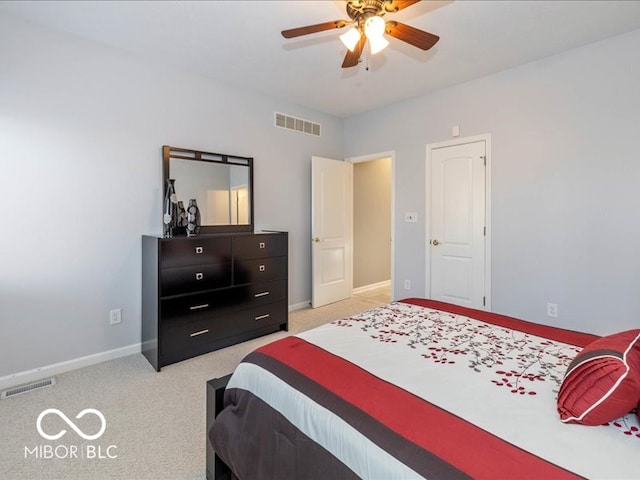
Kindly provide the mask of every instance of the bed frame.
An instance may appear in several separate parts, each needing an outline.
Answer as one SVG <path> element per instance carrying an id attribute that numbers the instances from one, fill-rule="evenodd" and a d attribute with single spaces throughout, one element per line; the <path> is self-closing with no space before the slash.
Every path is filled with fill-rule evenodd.
<path id="1" fill-rule="evenodd" d="M 207 480 L 232 480 L 232 474 L 230 469 L 215 453 L 209 440 L 209 432 L 217 416 L 223 408 L 223 397 L 225 389 L 229 381 L 231 374 L 224 377 L 211 379 L 207 382 L 206 389 L 206 476 Z"/>

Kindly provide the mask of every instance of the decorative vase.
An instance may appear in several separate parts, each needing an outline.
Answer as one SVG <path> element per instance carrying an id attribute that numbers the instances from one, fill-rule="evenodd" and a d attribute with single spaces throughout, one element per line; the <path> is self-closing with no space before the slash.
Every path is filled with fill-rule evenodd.
<path id="1" fill-rule="evenodd" d="M 187 224 L 187 216 L 186 209 L 185 209 L 183 201 L 178 201 L 177 206 L 177 227 L 181 227 L 186 228 Z"/>
<path id="2" fill-rule="evenodd" d="M 174 185 L 175 179 L 167 179 L 163 209 L 163 233 L 165 238 L 172 238 L 177 224 L 177 199 Z"/>
<path id="3" fill-rule="evenodd" d="M 196 236 L 199 232 L 200 227 L 201 223 L 201 217 L 199 209 L 197 203 L 195 199 L 190 199 L 187 209 L 187 219 L 186 232 L 188 237 Z"/>

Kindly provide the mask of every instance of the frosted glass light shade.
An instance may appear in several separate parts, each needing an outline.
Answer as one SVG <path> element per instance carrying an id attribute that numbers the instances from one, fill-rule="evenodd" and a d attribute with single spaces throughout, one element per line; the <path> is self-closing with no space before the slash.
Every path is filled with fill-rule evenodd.
<path id="1" fill-rule="evenodd" d="M 365 23 L 364 30 L 366 35 L 368 39 L 375 37 L 381 38 L 384 33 L 385 29 L 385 21 L 381 17 L 377 16 L 372 16 L 367 19 Z"/>
<path id="2" fill-rule="evenodd" d="M 385 22 L 380 16 L 374 16 L 367 19 L 364 26 L 365 34 L 368 38 L 372 56 L 387 47 L 389 43 L 383 36 L 385 29 Z"/>
<path id="3" fill-rule="evenodd" d="M 353 27 L 339 37 L 342 42 L 349 50 L 353 52 L 360 39 L 360 33 L 357 29 Z"/>
<path id="4" fill-rule="evenodd" d="M 381 37 L 371 37 L 368 39 L 369 41 L 371 53 L 373 55 L 377 54 L 389 45 L 389 43 L 384 37 L 380 36 Z"/>

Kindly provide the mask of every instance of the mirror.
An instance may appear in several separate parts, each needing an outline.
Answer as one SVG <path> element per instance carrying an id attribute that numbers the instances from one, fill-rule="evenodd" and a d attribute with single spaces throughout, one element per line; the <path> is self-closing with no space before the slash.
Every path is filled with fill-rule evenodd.
<path id="1" fill-rule="evenodd" d="M 175 190 L 178 201 L 183 201 L 185 208 L 191 198 L 196 199 L 200 211 L 201 219 L 200 233 L 244 232 L 253 231 L 253 158 L 196 151 L 173 147 L 163 146 L 163 190 L 169 178 L 174 179 Z"/>

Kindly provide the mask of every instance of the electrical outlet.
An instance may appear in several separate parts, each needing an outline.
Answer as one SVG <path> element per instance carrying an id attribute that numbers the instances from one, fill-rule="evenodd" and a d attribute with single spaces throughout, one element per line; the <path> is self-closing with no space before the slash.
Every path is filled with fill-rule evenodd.
<path id="1" fill-rule="evenodd" d="M 114 309 L 110 311 L 110 324 L 113 325 L 121 323 L 122 319 L 121 314 L 121 309 L 117 308 L 119 309 Z"/>
<path id="2" fill-rule="evenodd" d="M 557 318 L 558 316 L 558 305 L 554 303 L 547 303 L 547 315 L 548 317 Z"/>
<path id="3" fill-rule="evenodd" d="M 411 283 L 409 279 L 405 279 L 404 282 L 404 287 L 406 290 L 410 290 L 411 288 Z"/>

